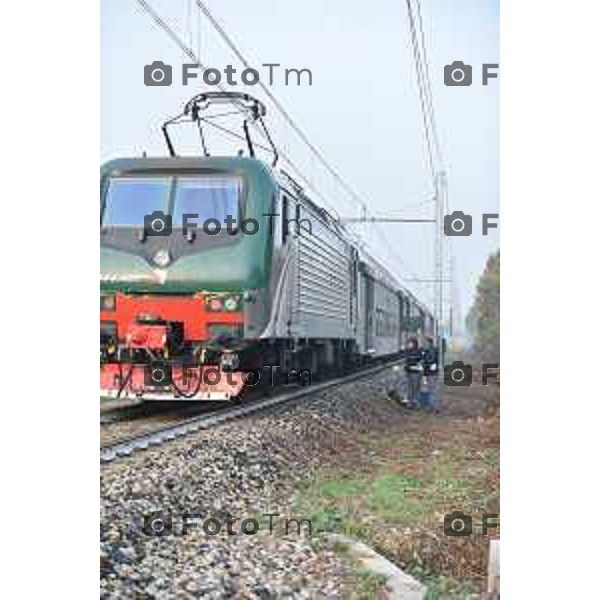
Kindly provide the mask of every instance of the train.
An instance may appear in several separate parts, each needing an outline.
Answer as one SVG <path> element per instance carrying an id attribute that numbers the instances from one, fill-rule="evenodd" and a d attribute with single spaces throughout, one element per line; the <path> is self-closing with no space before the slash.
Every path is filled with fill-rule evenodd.
<path id="1" fill-rule="evenodd" d="M 336 373 L 344 373 L 374 361 L 401 354 L 409 336 L 435 335 L 436 322 L 429 310 L 360 245 L 339 219 L 317 204 L 288 173 L 255 156 L 202 156 L 137 157 L 110 160 L 100 168 L 100 215 L 101 266 L 100 281 L 100 396 L 146 400 L 212 400 L 239 401 L 251 386 L 310 381 Z"/>

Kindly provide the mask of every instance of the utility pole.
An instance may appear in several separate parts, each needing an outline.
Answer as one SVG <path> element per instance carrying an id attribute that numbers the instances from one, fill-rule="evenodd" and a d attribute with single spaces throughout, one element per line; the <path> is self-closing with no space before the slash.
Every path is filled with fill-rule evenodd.
<path id="1" fill-rule="evenodd" d="M 450 298 L 449 305 L 449 322 L 448 333 L 449 337 L 453 337 L 454 333 L 454 328 L 455 316 L 460 323 L 461 314 L 458 301 L 455 293 L 454 282 L 454 258 L 451 251 L 451 242 L 448 238 L 447 243 L 449 259 L 449 294 Z"/>
<path id="2" fill-rule="evenodd" d="M 436 229 L 435 235 L 434 270 L 436 283 L 435 288 L 435 302 L 436 328 L 437 347 L 440 355 L 440 370 L 443 370 L 444 351 L 443 353 L 444 327 L 444 259 L 444 232 L 443 227 L 447 193 L 447 181 L 445 171 L 440 170 L 435 175 Z"/>

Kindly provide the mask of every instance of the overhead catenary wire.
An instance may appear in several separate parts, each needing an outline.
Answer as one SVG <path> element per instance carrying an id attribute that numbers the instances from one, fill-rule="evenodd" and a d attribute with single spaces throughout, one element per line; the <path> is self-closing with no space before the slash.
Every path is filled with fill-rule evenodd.
<path id="1" fill-rule="evenodd" d="M 192 4 L 193 0 L 186 0 L 186 15 L 185 17 L 187 33 L 187 42 L 190 47 L 193 45 L 193 36 L 192 13 Z"/>
<path id="2" fill-rule="evenodd" d="M 204 68 L 200 62 L 199 59 L 190 48 L 186 45 L 169 25 L 156 12 L 149 4 L 146 0 L 134 0 L 171 39 L 182 51 L 186 56 Z"/>
<path id="3" fill-rule="evenodd" d="M 429 62 L 426 44 L 424 34 L 420 0 L 415 0 L 417 20 L 419 32 L 420 46 L 422 53 L 422 62 L 424 79 L 428 109 L 429 119 L 436 156 L 440 168 L 444 168 L 441 148 L 436 124 L 433 96 L 431 89 L 431 78 L 429 68 Z"/>
<path id="4" fill-rule="evenodd" d="M 437 140 L 437 133 L 435 133 L 435 119 L 433 109 L 433 102 L 431 98 L 431 89 L 428 80 L 428 70 L 425 65 L 425 61 L 423 43 L 424 38 L 421 31 L 421 37 L 417 33 L 416 17 L 413 11 L 412 0 L 406 0 L 412 49 L 417 79 L 417 85 L 422 114 L 424 135 L 426 143 L 429 170 L 435 186 L 435 178 L 439 168 L 440 149 Z"/>
<path id="5" fill-rule="evenodd" d="M 146 0 L 135 0 L 140 6 L 152 19 L 170 38 L 181 50 L 187 57 L 200 67 L 201 71 L 206 71 L 208 67 L 204 65 L 189 46 L 185 44 L 173 29 L 154 9 Z M 281 155 L 300 176 L 307 187 L 311 187 L 314 192 L 314 187 L 309 185 L 309 181 L 289 157 L 286 153 L 280 151 Z M 221 91 L 226 91 L 227 87 L 218 82 L 216 85 Z M 323 196 L 319 192 L 319 197 L 331 208 L 333 208 L 331 204 L 325 200 Z M 255 127 L 255 131 L 258 131 L 260 135 L 264 137 L 264 133 Z M 280 111 L 282 106 L 278 103 L 276 105 Z M 271 93 L 270 98 L 276 102 Z M 316 148 L 312 148 L 318 152 Z M 256 124 L 250 123 L 254 126 Z"/>
<path id="6" fill-rule="evenodd" d="M 258 80 L 258 86 L 260 87 L 293 130 L 306 145 L 313 154 L 332 176 L 360 206 L 365 212 L 367 209 L 367 204 L 328 162 L 322 153 L 309 139 L 282 104 L 262 81 Z M 197 5 L 234 54 L 247 69 L 252 68 L 241 52 L 224 29 L 212 14 L 206 5 L 202 0 L 196 0 Z"/>
<path id="7" fill-rule="evenodd" d="M 258 85 L 263 91 L 293 130 L 307 146 L 312 153 L 333 177 L 359 205 L 365 218 L 369 213 L 368 205 L 329 163 L 321 153 L 297 124 L 288 112 L 265 84 L 259 80 Z M 202 0 L 195 0 L 196 4 L 239 61 L 248 69 L 253 68 L 236 45 Z M 382 228 L 378 227 L 381 236 L 389 251 L 393 253 L 396 259 L 409 273 L 415 277 L 413 271 L 408 269 L 404 260 L 394 251 Z"/>
<path id="8" fill-rule="evenodd" d="M 202 63 L 191 48 L 185 44 L 185 43 L 173 29 L 154 9 L 146 0 L 134 0 L 162 31 L 164 31 L 167 35 L 180 49 L 189 59 L 199 66 L 202 71 L 206 71 L 208 67 Z M 299 177 L 304 185 L 320 198 L 333 212 L 337 213 L 336 209 L 326 199 L 310 182 L 309 178 L 305 176 L 285 151 L 279 148 L 279 154 L 290 166 Z M 254 130 L 264 138 L 264 133 L 252 122 L 249 123 L 254 126 Z M 216 86 L 222 91 L 228 90 L 223 84 L 219 83 Z M 238 113 L 243 113 L 243 110 L 238 108 Z"/>
<path id="9" fill-rule="evenodd" d="M 437 129 L 429 69 L 429 65 L 423 28 L 420 0 L 406 0 L 407 11 L 414 62 L 422 114 L 424 134 L 429 168 L 435 190 L 436 208 L 436 223 L 434 245 L 435 263 L 434 270 L 435 274 L 434 303 L 438 326 L 437 334 L 440 342 L 443 335 L 444 307 L 444 275 L 446 271 L 445 258 L 445 249 L 450 243 L 442 233 L 443 216 L 447 213 L 447 181 Z"/>
<path id="10" fill-rule="evenodd" d="M 367 204 L 329 163 L 315 145 L 311 143 L 307 136 L 295 122 L 283 106 L 263 83 L 259 81 L 260 86 L 284 118 L 317 159 L 360 207 L 365 216 L 370 214 Z M 178 35 L 173 29 L 153 8 L 147 0 L 135 0 L 142 9 L 168 36 L 190 60 L 197 64 L 202 71 L 206 71 L 208 68 L 185 42 Z M 224 30 L 212 15 L 204 3 L 199 0 L 195 0 L 198 7 L 210 22 L 244 66 L 250 68 L 249 64 Z M 337 215 L 337 211 L 331 204 L 311 183 L 309 178 L 304 175 L 291 159 L 287 153 L 279 149 L 279 153 L 301 179 L 305 186 L 309 189 L 327 206 Z M 380 239 L 384 241 L 388 251 L 394 258 L 407 272 L 413 279 L 417 277 L 403 259 L 394 249 L 382 228 L 375 224 L 380 233 Z M 226 87 L 220 83 L 214 84 L 222 91 L 227 91 Z M 257 128 L 255 123 L 249 122 L 263 138 L 263 133 Z"/>

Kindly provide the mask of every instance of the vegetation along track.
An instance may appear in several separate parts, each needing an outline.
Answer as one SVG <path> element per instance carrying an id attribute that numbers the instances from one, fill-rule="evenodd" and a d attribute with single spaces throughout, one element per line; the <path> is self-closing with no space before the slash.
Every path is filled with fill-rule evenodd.
<path id="1" fill-rule="evenodd" d="M 156 421 L 160 421 L 159 417 L 154 416 L 148 421 L 143 422 L 137 433 L 116 441 L 111 441 L 100 447 L 100 462 L 103 463 L 129 456 L 135 451 L 157 446 L 169 441 L 203 429 L 207 429 L 222 423 L 254 413 L 296 401 L 309 395 L 323 391 L 329 388 L 379 373 L 400 361 L 396 358 L 385 363 L 341 377 L 323 382 L 302 387 L 293 391 L 239 405 L 228 404 L 219 410 L 201 413 L 189 418 L 177 419 L 177 413 L 163 416 L 161 424 L 156 428 Z"/>

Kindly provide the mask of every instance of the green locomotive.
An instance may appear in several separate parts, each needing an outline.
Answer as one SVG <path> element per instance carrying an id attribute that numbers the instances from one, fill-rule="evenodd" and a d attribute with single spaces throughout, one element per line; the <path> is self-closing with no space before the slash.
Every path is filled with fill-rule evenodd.
<path id="1" fill-rule="evenodd" d="M 248 135 L 251 156 L 139 158 L 116 159 L 101 168 L 101 395 L 150 399 L 230 399 L 239 397 L 245 388 L 260 380 L 289 379 L 289 373 L 311 377 L 342 371 L 371 359 L 400 353 L 408 333 L 434 333 L 433 317 L 383 267 L 359 249 L 343 226 L 332 215 L 314 203 L 288 175 L 256 157 Z M 252 105 L 254 118 L 260 119 L 265 107 L 245 94 L 243 100 Z M 217 100 L 217 93 L 196 98 L 197 103 Z"/>

